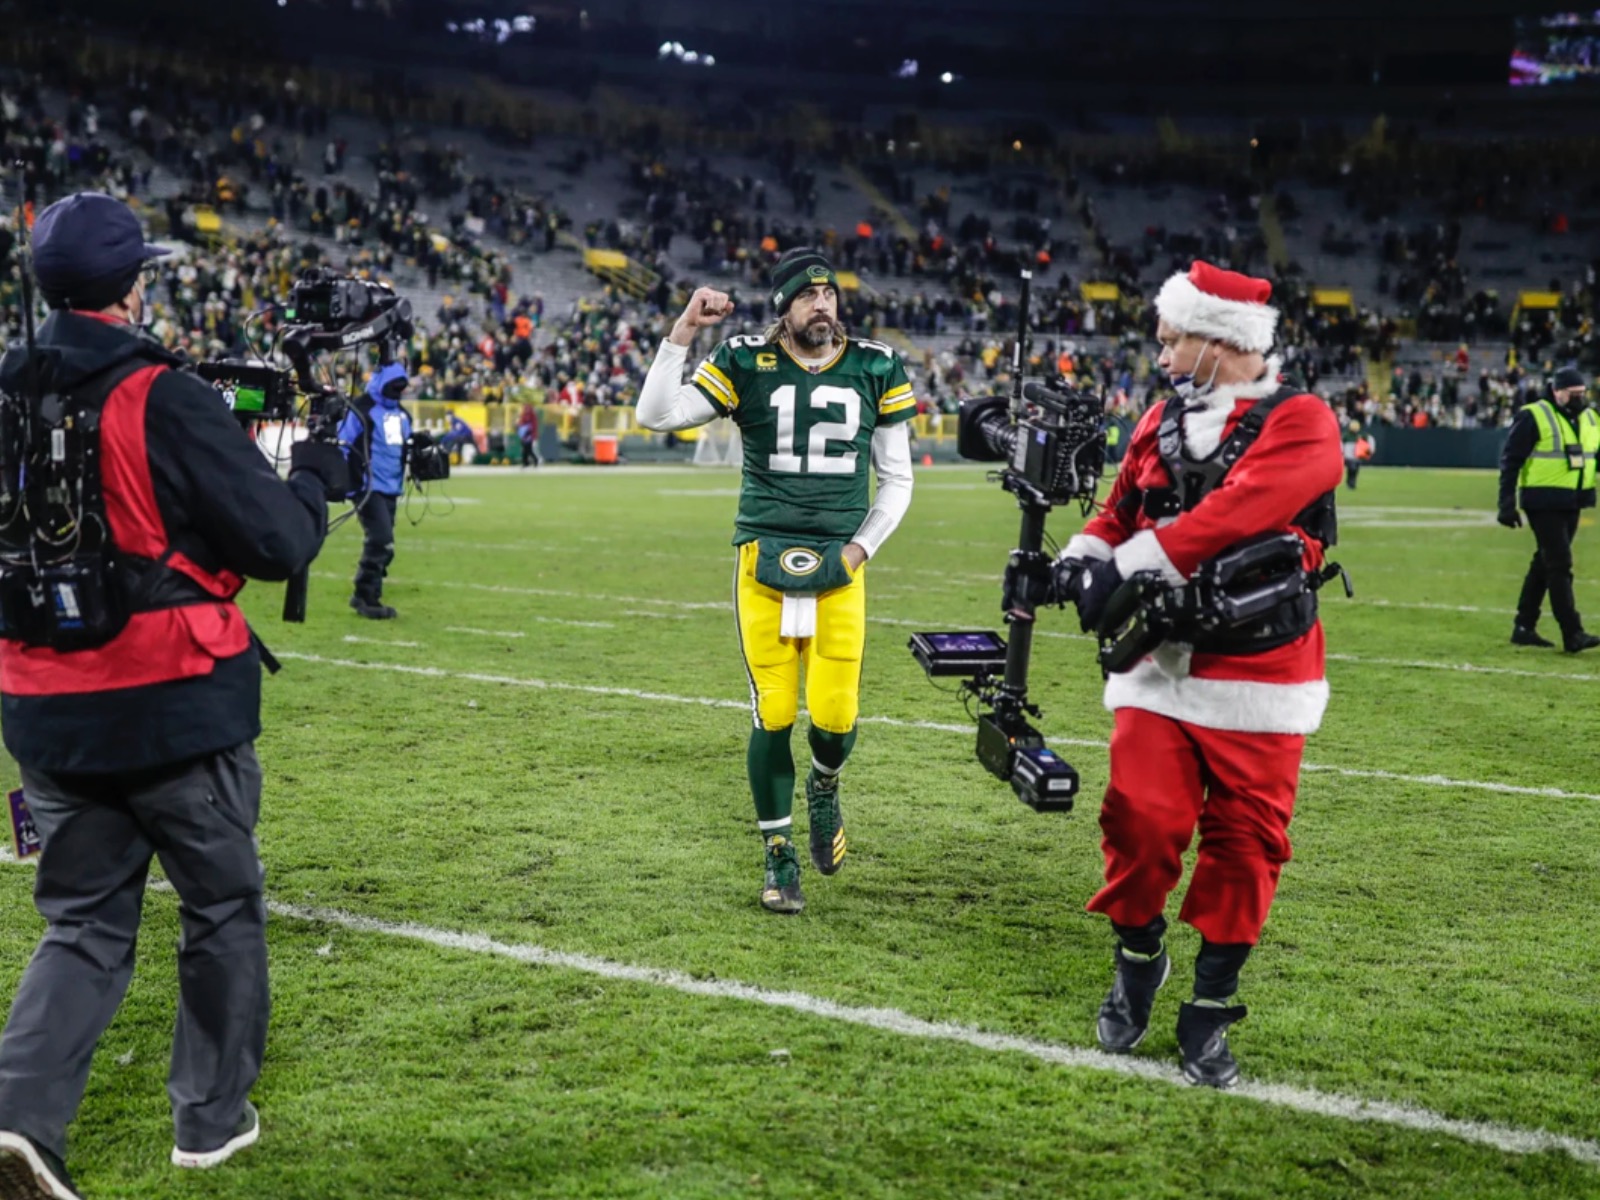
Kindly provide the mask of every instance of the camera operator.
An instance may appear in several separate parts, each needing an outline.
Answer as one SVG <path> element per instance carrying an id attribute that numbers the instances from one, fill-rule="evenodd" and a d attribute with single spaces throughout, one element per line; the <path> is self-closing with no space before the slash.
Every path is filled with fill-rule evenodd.
<path id="1" fill-rule="evenodd" d="M 95 399 L 100 410 L 98 474 L 119 578 L 130 615 L 116 636 L 92 648 L 68 650 L 0 638 L 0 705 L 5 746 L 20 764 L 24 793 L 43 843 L 34 896 L 48 927 L 18 987 L 0 1046 L 0 1177 L 7 1196 L 75 1197 L 64 1166 L 65 1132 L 82 1099 L 95 1046 L 129 984 L 148 868 L 156 854 L 180 898 L 179 999 L 169 1084 L 178 1166 L 209 1167 L 256 1140 L 260 1124 L 248 1097 L 261 1069 L 269 1009 L 262 867 L 254 838 L 262 784 L 253 742 L 259 732 L 261 654 L 234 599 L 247 577 L 283 581 L 317 555 L 326 527 L 325 495 L 347 487 L 344 464 L 332 445 L 297 446 L 285 484 L 207 384 L 181 369 L 183 362 L 139 334 L 149 314 L 145 264 L 168 251 L 145 244 L 138 220 L 123 204 L 105 195 L 80 193 L 45 209 L 35 227 L 34 275 L 53 312 L 40 328 L 34 356 L 14 345 L 0 364 L 0 384 L 11 398 L 31 395 L 33 367 L 48 373 L 53 395 Z"/>
<path id="2" fill-rule="evenodd" d="M 1561 633 L 1564 652 L 1576 653 L 1600 646 L 1600 637 L 1585 631 L 1574 598 L 1572 544 L 1578 528 L 1580 511 L 1596 505 L 1596 456 L 1600 449 L 1600 420 L 1586 405 L 1586 382 L 1576 367 L 1560 367 L 1552 380 L 1551 397 L 1523 407 L 1514 420 L 1502 449 L 1497 521 L 1514 529 L 1523 525 L 1516 501 L 1519 484 L 1521 507 L 1536 539 L 1536 550 L 1521 588 L 1511 644 L 1549 648 L 1553 644 L 1536 631 L 1546 592 Z"/>
<path id="3" fill-rule="evenodd" d="M 379 620 L 395 619 L 397 610 L 381 602 L 383 583 L 395 553 L 394 533 L 398 499 L 404 490 L 407 447 L 412 435 L 412 419 L 400 402 L 410 382 L 403 364 L 395 363 L 382 367 L 369 378 L 364 397 L 352 404 L 339 429 L 338 439 L 349 461 L 364 539 L 349 605 L 362 617 Z"/>
<path id="4" fill-rule="evenodd" d="M 1154 999 L 1170 970 L 1164 938 L 1166 900 L 1181 878 L 1183 854 L 1199 826 L 1199 854 L 1180 916 L 1202 934 L 1192 999 L 1182 1005 L 1177 1028 L 1185 1076 L 1195 1083 L 1227 1088 L 1239 1075 L 1225 1034 L 1247 1011 L 1234 1002 L 1239 972 L 1263 928 L 1290 845 L 1288 835 L 1305 736 L 1318 728 L 1327 700 L 1323 634 L 1313 602 L 1285 614 L 1272 611 L 1277 627 L 1228 631 L 1193 645 L 1167 641 L 1128 671 L 1109 675 L 1104 700 L 1116 716 L 1102 816 L 1105 885 L 1087 907 L 1108 916 L 1118 937 L 1115 984 L 1099 1013 L 1098 1036 L 1108 1052 L 1129 1053 L 1145 1035 Z M 1115 588 L 1137 572 L 1157 572 L 1169 586 L 1182 585 L 1204 563 L 1255 534 L 1294 532 L 1304 543 L 1304 568 L 1318 570 L 1332 537 L 1331 496 L 1343 473 L 1338 422 L 1320 398 L 1279 387 L 1279 359 L 1268 358 L 1278 314 L 1268 304 L 1270 283 L 1199 262 L 1168 280 L 1157 297 L 1159 360 L 1177 395 L 1148 411 L 1137 426 L 1105 508 L 1066 547 L 1058 570 L 1087 630 L 1096 630 Z M 1218 451 L 1252 410 L 1270 397 L 1255 439 L 1219 480 L 1214 474 L 1229 457 Z M 1326 504 L 1326 528 L 1315 515 Z"/>

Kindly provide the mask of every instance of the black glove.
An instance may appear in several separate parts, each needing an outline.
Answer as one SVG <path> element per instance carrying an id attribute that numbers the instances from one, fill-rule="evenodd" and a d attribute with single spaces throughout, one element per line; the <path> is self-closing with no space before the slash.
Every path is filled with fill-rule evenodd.
<path id="1" fill-rule="evenodd" d="M 1057 598 L 1056 602 L 1063 605 L 1076 602 L 1081 585 L 1087 560 L 1075 557 L 1059 559 L 1054 566 L 1054 590 Z"/>
<path id="2" fill-rule="evenodd" d="M 319 479 L 328 501 L 344 500 L 352 490 L 348 465 L 343 454 L 335 443 L 307 440 L 296 442 L 291 451 L 290 478 L 303 471 Z"/>
<path id="3" fill-rule="evenodd" d="M 1086 633 L 1096 633 L 1112 595 L 1123 582 L 1123 578 L 1114 561 L 1108 559 L 1089 562 L 1082 573 L 1075 600 L 1080 618 L 1081 629 Z"/>
<path id="4" fill-rule="evenodd" d="M 1497 516 L 1497 523 L 1509 528 L 1520 528 L 1523 524 L 1521 516 L 1517 509 L 1510 505 L 1504 505 L 1499 508 Z"/>
<path id="5" fill-rule="evenodd" d="M 1012 552 L 1004 573 L 1003 584 L 1002 611 L 1017 614 L 1021 617 L 1026 617 L 1038 608 L 1063 602 L 1056 592 L 1054 571 L 1050 562 L 1042 553 L 1016 550 Z"/>

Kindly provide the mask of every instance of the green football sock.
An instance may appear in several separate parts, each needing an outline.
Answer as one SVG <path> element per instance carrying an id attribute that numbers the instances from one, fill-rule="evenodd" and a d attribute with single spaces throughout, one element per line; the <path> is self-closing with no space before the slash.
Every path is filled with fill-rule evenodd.
<path id="1" fill-rule="evenodd" d="M 764 838 L 780 831 L 787 835 L 792 811 L 796 779 L 796 772 L 791 747 L 792 726 L 777 730 L 753 729 L 748 743 L 747 770 L 759 824 Z"/>
<path id="2" fill-rule="evenodd" d="M 823 730 L 813 724 L 809 730 L 809 742 L 813 757 L 813 764 L 820 774 L 837 775 L 850 755 L 857 738 L 857 731 L 854 727 L 846 733 L 838 734 Z"/>

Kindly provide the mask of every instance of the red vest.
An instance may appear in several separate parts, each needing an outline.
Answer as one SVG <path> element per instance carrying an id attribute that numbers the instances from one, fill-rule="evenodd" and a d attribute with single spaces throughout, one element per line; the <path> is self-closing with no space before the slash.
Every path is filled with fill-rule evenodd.
<path id="1" fill-rule="evenodd" d="M 244 616 L 233 601 L 245 582 L 231 571 L 209 572 L 171 548 L 154 490 L 145 439 L 147 401 L 151 385 L 166 366 L 136 363 L 116 373 L 102 410 L 100 437 L 103 499 L 114 545 L 123 553 L 159 563 L 193 583 L 210 598 L 185 601 L 176 606 L 148 607 L 136 602 L 126 627 L 112 641 L 91 649 L 66 652 L 0 639 L 0 691 L 13 696 L 52 696 L 100 692 L 165 683 L 210 674 L 218 659 L 232 658 L 249 648 L 250 635 Z"/>

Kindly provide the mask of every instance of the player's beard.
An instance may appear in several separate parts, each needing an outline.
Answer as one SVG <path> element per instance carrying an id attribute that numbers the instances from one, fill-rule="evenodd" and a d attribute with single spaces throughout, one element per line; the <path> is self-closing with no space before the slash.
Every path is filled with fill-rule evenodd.
<path id="1" fill-rule="evenodd" d="M 842 340 L 844 336 L 843 326 L 835 319 L 821 314 L 816 314 L 803 326 L 790 325 L 789 333 L 792 343 L 800 349 L 814 351 L 823 349 Z"/>

